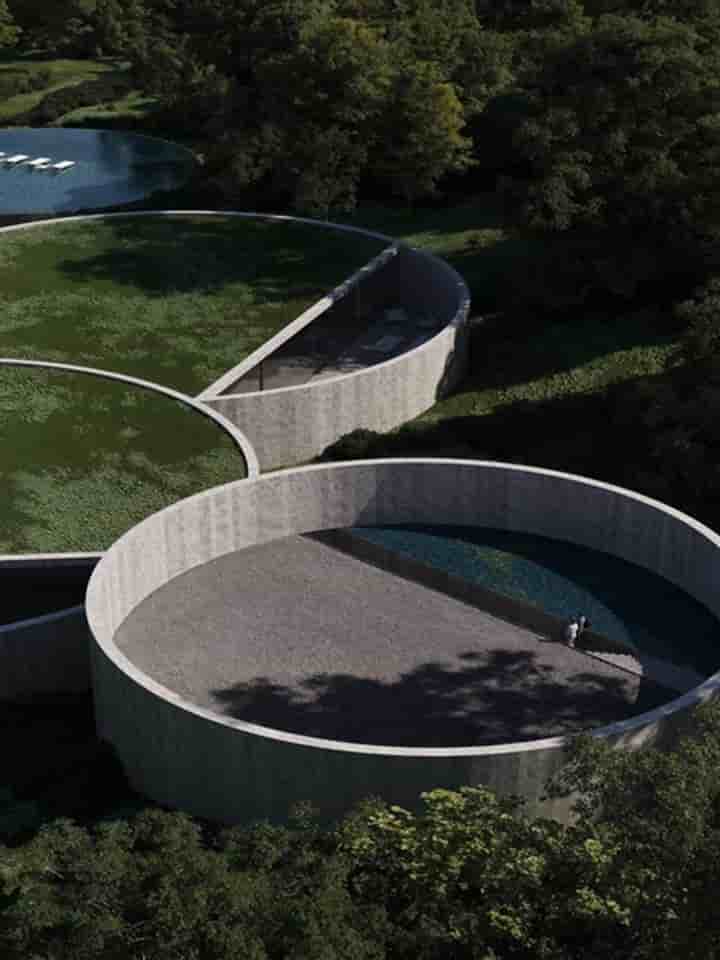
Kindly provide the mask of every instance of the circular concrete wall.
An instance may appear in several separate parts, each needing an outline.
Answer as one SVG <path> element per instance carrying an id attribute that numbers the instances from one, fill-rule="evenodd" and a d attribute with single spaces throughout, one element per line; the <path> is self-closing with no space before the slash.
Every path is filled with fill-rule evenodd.
<path id="1" fill-rule="evenodd" d="M 297 386 L 234 395 L 221 392 L 238 365 L 228 358 L 228 371 L 196 397 L 238 427 L 252 444 L 262 471 L 308 461 L 345 434 L 359 427 L 387 432 L 426 411 L 465 375 L 467 362 L 467 324 L 470 308 L 470 293 L 463 279 L 449 264 L 427 252 L 402 245 L 386 268 L 365 276 L 365 267 L 305 313 L 317 312 L 317 307 L 342 313 L 344 305 L 340 294 L 370 284 L 375 296 L 398 293 L 414 308 L 432 310 L 442 328 L 425 342 L 399 355 L 361 370 Z M 14 225 L 0 229 L 0 234 L 63 223 L 134 217 L 217 216 L 260 219 L 301 224 L 384 240 L 391 246 L 395 241 L 388 235 L 342 224 L 288 216 L 234 211 L 163 210 L 77 216 Z M 244 370 L 252 356 L 239 365 Z"/>
<path id="2" fill-rule="evenodd" d="M 293 534 L 358 525 L 432 523 L 486 526 L 547 536 L 606 552 L 644 567 L 674 583 L 720 616 L 720 536 L 693 519 L 648 497 L 590 479 L 542 469 L 492 462 L 452 460 L 377 460 L 314 466 L 238 481 L 195 495 L 148 518 L 117 540 L 98 564 L 87 587 L 86 612 L 94 641 L 90 649 L 99 735 L 115 746 L 132 784 L 157 802 L 186 809 L 192 814 L 229 823 L 256 818 L 284 819 L 291 804 L 309 800 L 328 816 L 340 815 L 360 799 L 375 794 L 405 805 L 413 805 L 422 790 L 482 783 L 500 792 L 524 794 L 534 811 L 563 818 L 568 814 L 568 801 L 540 801 L 546 780 L 563 764 L 566 739 L 561 737 L 492 746 L 451 748 L 390 747 L 322 740 L 245 723 L 190 704 L 137 669 L 114 644 L 118 628 L 146 597 L 178 575 L 225 554 Z M 720 673 L 693 690 L 657 710 L 593 731 L 616 745 L 632 749 L 648 743 L 668 743 L 682 729 L 690 709 L 718 691 Z"/>
<path id="3" fill-rule="evenodd" d="M 440 321 L 441 329 L 424 342 L 396 356 L 366 368 L 301 385 L 242 394 L 202 393 L 202 400 L 242 428 L 255 448 L 262 471 L 309 461 L 348 432 L 361 427 L 386 433 L 428 410 L 465 375 L 467 367 L 467 323 L 470 307 L 469 290 L 458 273 L 444 261 L 422 250 L 401 246 L 393 259 L 367 281 L 377 295 L 399 293 L 409 308 L 433 313 Z M 329 308 L 341 314 L 342 300 Z"/>

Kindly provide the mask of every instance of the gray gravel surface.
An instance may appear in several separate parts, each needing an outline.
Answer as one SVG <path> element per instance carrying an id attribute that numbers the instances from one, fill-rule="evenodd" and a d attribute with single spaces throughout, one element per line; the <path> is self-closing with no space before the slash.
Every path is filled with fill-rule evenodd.
<path id="1" fill-rule="evenodd" d="M 667 692 L 641 678 L 540 637 L 430 589 L 385 572 L 323 544 L 298 536 L 228 555 L 178 577 L 146 599 L 121 626 L 115 640 L 130 660 L 152 677 L 194 703 L 240 719 L 296 733 L 362 743 L 413 746 L 463 746 L 523 740 L 574 732 L 625 718 L 671 699 Z"/>

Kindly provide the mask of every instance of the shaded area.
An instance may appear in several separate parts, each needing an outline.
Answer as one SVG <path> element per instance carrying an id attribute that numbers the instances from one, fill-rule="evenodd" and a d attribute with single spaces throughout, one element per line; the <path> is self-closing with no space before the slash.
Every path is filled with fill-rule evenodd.
<path id="1" fill-rule="evenodd" d="M 117 537 L 146 516 L 190 494 L 247 475 L 244 457 L 230 436 L 212 420 L 184 403 L 149 390 L 86 374 L 0 365 L 0 489 L 0 553 L 98 552 L 107 548 Z"/>
<path id="2" fill-rule="evenodd" d="M 457 655 L 462 664 L 453 669 L 436 662 L 423 663 L 393 683 L 342 674 L 314 674 L 289 687 L 265 677 L 212 692 L 228 714 L 243 721 L 263 724 L 304 735 L 362 743 L 414 747 L 475 746 L 569 734 L 606 724 L 652 709 L 673 699 L 673 694 L 644 679 L 636 687 L 619 670 L 616 676 L 601 674 L 591 666 L 562 676 L 536 653 L 498 649 L 480 653 L 470 649 Z"/>
<path id="3" fill-rule="evenodd" d="M 27 841 L 40 826 L 59 817 L 70 817 L 83 824 L 94 822 L 101 818 L 128 816 L 148 805 L 148 801 L 131 789 L 126 780 L 121 767 L 111 750 L 96 738 L 92 695 L 88 693 L 33 698 L 21 703 L 0 703 L 0 743 L 3 759 L 0 775 L 0 841 L 13 846 Z"/>
<path id="4" fill-rule="evenodd" d="M 585 729 L 631 716 L 676 696 L 634 675 L 539 636 L 443 594 L 393 575 L 306 537 L 290 537 L 229 554 L 180 575 L 147 597 L 118 628 L 114 642 L 138 668 L 193 703 L 251 722 L 307 735 L 378 744 L 453 746 L 529 739 Z"/>
<path id="5" fill-rule="evenodd" d="M 226 395 L 239 394 L 299 385 L 371 367 L 415 348 L 438 332 L 441 324 L 397 303 L 391 295 L 382 299 L 370 311 L 354 316 L 345 315 L 340 322 L 332 309 L 321 315 L 245 375 L 222 391 Z"/>
<path id="6" fill-rule="evenodd" d="M 0 566 L 0 625 L 40 616 L 83 604 L 88 581 L 96 563 L 92 561 L 71 565 L 55 565 L 22 569 Z"/>

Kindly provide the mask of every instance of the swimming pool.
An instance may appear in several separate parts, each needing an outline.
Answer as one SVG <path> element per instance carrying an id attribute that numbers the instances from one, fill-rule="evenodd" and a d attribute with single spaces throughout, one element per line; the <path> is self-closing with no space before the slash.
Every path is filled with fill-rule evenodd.
<path id="1" fill-rule="evenodd" d="M 156 191 L 175 189 L 188 179 L 195 163 L 192 153 L 178 144 L 133 133 L 53 127 L 40 129 L 12 128 L 0 130 L 0 169 L 0 214 L 69 213 L 121 205 L 139 200 Z M 32 159 L 48 157 L 54 162 L 73 161 L 75 165 L 60 172 L 49 169 L 34 169 L 28 164 Z M 7 158 L 19 154 L 29 156 L 27 161 L 11 165 L 5 162 Z"/>
<path id="2" fill-rule="evenodd" d="M 514 599 L 533 604 L 551 614 L 564 619 L 583 612 L 590 620 L 595 631 L 613 640 L 634 645 L 640 651 L 675 664 L 692 667 L 705 675 L 720 667 L 720 624 L 709 610 L 669 582 L 640 567 L 599 551 L 544 537 L 485 528 L 436 525 L 354 527 L 351 532 L 361 538 Z"/>

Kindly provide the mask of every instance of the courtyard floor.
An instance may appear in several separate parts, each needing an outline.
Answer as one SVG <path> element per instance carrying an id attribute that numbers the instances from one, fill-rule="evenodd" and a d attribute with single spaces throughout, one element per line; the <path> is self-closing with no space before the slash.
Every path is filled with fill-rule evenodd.
<path id="1" fill-rule="evenodd" d="M 546 639 L 423 586 L 392 575 L 316 541 L 298 536 L 227 555 L 178 577 L 146 599 L 119 628 L 115 641 L 128 658 L 151 677 L 197 705 L 249 722 L 301 734 L 360 743 L 403 746 L 467 746 L 527 740 L 585 730 L 632 716 L 677 697 L 649 680 Z"/>

